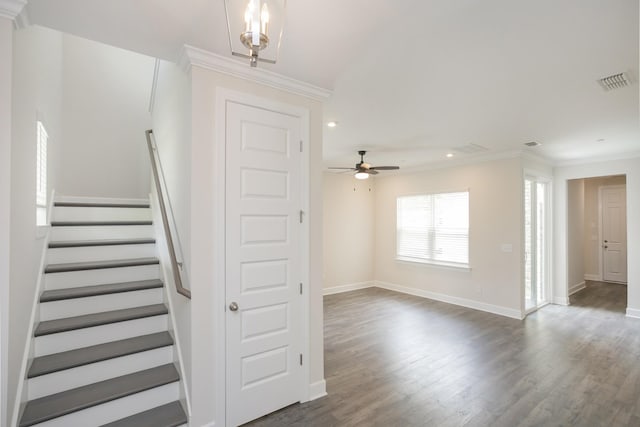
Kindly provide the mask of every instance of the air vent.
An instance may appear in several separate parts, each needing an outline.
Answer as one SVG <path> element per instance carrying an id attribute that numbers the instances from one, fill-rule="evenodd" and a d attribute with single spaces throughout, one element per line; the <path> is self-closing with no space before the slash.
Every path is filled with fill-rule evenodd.
<path id="1" fill-rule="evenodd" d="M 631 83 L 626 73 L 620 73 L 613 75 L 609 76 L 599 79 L 598 82 L 602 88 L 606 91 L 614 90 L 615 89 L 619 89 L 630 85 Z"/>
<path id="2" fill-rule="evenodd" d="M 459 153 L 467 154 L 471 154 L 483 152 L 488 151 L 488 148 L 485 147 L 480 145 L 471 143 L 471 144 L 466 145 L 457 147 L 454 147 L 453 150 Z"/>
<path id="3" fill-rule="evenodd" d="M 542 145 L 541 143 L 535 141 L 532 141 L 524 143 L 525 146 L 532 147 L 536 147 Z"/>

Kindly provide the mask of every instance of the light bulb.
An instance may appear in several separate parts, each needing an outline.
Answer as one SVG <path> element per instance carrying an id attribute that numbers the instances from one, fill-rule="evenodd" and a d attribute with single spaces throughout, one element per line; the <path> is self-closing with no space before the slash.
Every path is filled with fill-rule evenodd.
<path id="1" fill-rule="evenodd" d="M 357 172 L 354 176 L 355 178 L 360 180 L 364 180 L 369 178 L 369 174 L 365 172 Z"/>

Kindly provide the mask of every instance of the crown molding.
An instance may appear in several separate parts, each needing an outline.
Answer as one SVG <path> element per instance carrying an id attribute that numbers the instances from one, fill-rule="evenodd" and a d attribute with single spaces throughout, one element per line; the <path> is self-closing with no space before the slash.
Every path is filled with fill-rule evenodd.
<path id="1" fill-rule="evenodd" d="M 187 72 L 194 66 L 218 72 L 278 89 L 318 101 L 323 101 L 331 96 L 332 91 L 276 73 L 260 68 L 252 68 L 242 61 L 242 63 L 220 55 L 198 48 L 188 45 L 184 45 L 179 60 L 179 64 L 183 70 Z"/>
<path id="2" fill-rule="evenodd" d="M 589 164 L 594 164 L 612 161 L 631 160 L 635 159 L 640 158 L 640 151 L 633 151 L 635 152 L 620 153 L 608 155 L 587 158 L 574 160 L 566 160 L 558 161 L 554 163 L 554 167 L 562 167 L 577 166 Z"/>
<path id="3" fill-rule="evenodd" d="M 27 3 L 27 0 L 0 0 L 0 16 L 8 19 L 13 20 L 18 16 Z"/>

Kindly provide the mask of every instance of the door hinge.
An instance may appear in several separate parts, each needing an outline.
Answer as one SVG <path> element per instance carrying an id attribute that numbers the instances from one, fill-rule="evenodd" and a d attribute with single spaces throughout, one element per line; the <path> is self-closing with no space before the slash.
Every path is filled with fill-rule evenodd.
<path id="1" fill-rule="evenodd" d="M 299 289 L 301 296 L 303 293 L 303 285 L 302 281 L 299 285 Z"/>
<path id="2" fill-rule="evenodd" d="M 302 140 L 298 141 L 300 142 L 300 152 L 303 152 L 303 142 Z"/>
<path id="3" fill-rule="evenodd" d="M 303 363 L 303 356 L 304 355 L 300 354 L 300 364 L 302 367 Z"/>
<path id="4" fill-rule="evenodd" d="M 302 223 L 303 223 L 303 218 L 304 212 L 305 211 L 301 210 L 299 212 L 299 222 Z"/>

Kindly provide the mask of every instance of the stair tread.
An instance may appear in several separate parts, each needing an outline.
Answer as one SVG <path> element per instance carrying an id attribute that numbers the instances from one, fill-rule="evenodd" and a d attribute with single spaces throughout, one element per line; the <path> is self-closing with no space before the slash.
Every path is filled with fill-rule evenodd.
<path id="1" fill-rule="evenodd" d="M 145 306 L 104 312 L 78 316 L 40 322 L 36 328 L 34 334 L 35 337 L 46 335 L 74 330 L 130 320 L 166 314 L 168 313 L 167 307 L 163 304 L 154 304 Z"/>
<path id="2" fill-rule="evenodd" d="M 87 286 L 68 288 L 44 291 L 39 299 L 41 303 L 71 299 L 111 294 L 149 289 L 160 288 L 164 285 L 160 279 L 153 279 L 151 280 L 146 280 L 106 284 L 100 285 Z"/>
<path id="3" fill-rule="evenodd" d="M 137 258 L 101 261 L 93 261 L 69 263 L 50 264 L 45 267 L 45 273 L 53 273 L 75 271 L 114 268 L 137 266 L 146 265 L 159 264 L 159 260 L 154 257 L 148 257 L 144 258 Z"/>
<path id="4" fill-rule="evenodd" d="M 122 203 L 96 202 L 54 202 L 54 207 L 95 207 L 118 208 L 148 208 L 150 207 L 149 203 Z"/>
<path id="5" fill-rule="evenodd" d="M 103 246 L 126 245 L 149 244 L 155 244 L 155 238 L 135 238 L 133 239 L 115 239 L 93 240 L 60 241 L 50 242 L 48 246 L 50 248 L 60 248 L 83 247 Z"/>
<path id="6" fill-rule="evenodd" d="M 186 424 L 188 421 L 185 411 L 179 401 L 176 401 L 151 409 L 111 423 L 106 424 L 100 427 L 176 427 Z"/>
<path id="7" fill-rule="evenodd" d="M 115 220 L 111 221 L 51 221 L 51 227 L 76 226 L 107 226 L 130 225 L 152 225 L 152 220 Z"/>
<path id="8" fill-rule="evenodd" d="M 76 367 L 150 350 L 173 345 L 173 339 L 169 333 L 165 331 L 96 345 L 43 356 L 35 358 L 30 366 L 27 377 L 32 378 Z"/>
<path id="9" fill-rule="evenodd" d="M 20 427 L 27 427 L 84 409 L 167 384 L 178 381 L 179 376 L 174 364 L 167 364 L 161 366 L 95 383 L 32 400 L 27 402 L 19 424 Z"/>

